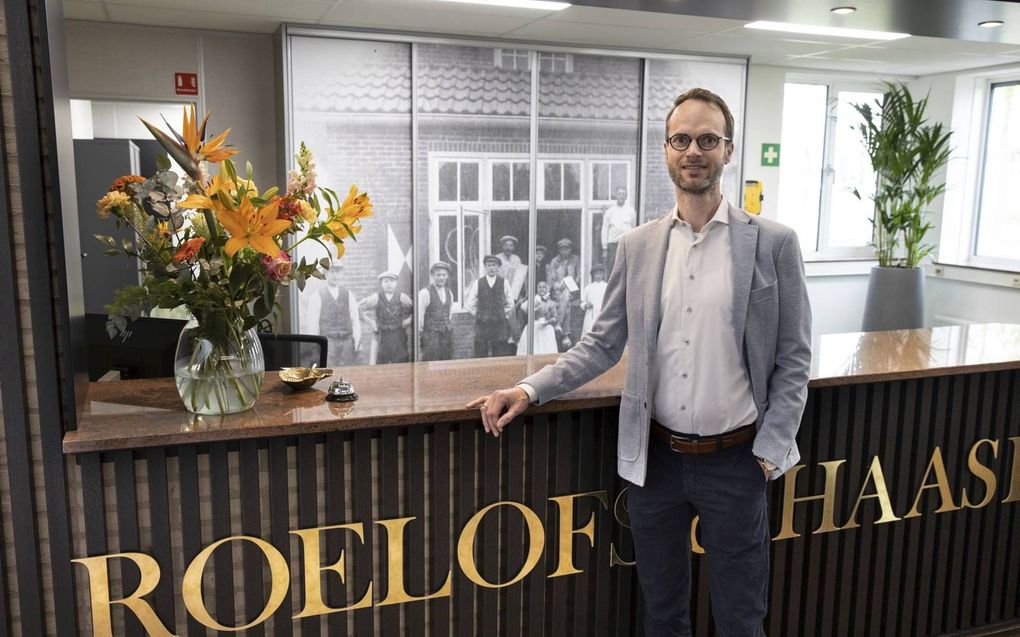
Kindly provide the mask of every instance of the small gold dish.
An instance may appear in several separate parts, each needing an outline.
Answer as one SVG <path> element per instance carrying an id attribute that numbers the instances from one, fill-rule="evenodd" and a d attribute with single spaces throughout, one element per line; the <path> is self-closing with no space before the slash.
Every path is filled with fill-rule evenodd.
<path id="1" fill-rule="evenodd" d="M 279 378 L 294 391 L 300 391 L 308 389 L 321 379 L 327 378 L 333 375 L 333 370 L 326 368 L 286 367 L 279 370 Z"/>

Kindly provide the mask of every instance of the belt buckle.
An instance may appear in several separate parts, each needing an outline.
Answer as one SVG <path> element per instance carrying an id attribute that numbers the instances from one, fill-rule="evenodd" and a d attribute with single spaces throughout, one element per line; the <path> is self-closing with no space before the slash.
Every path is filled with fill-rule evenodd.
<path id="1" fill-rule="evenodd" d="M 670 434 L 670 447 L 674 452 L 685 453 L 679 446 L 680 444 L 684 443 L 697 445 L 699 441 L 697 437 L 681 435 L 682 434 Z"/>

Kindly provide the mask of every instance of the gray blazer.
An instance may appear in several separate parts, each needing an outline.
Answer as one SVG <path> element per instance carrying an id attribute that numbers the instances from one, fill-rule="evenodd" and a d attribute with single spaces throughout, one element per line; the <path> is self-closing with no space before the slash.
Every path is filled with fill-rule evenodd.
<path id="1" fill-rule="evenodd" d="M 733 315 L 731 328 L 742 351 L 758 413 L 754 453 L 778 466 L 769 478 L 776 479 L 800 460 L 800 454 L 795 440 L 805 405 L 811 360 L 811 314 L 799 242 L 793 230 L 774 221 L 750 215 L 728 203 L 730 241 L 733 261 Z M 615 264 L 609 279 L 600 316 L 588 333 L 556 362 L 521 381 L 535 389 L 538 405 L 578 388 L 608 370 L 619 361 L 626 345 L 630 359 L 620 405 L 618 444 L 618 474 L 639 486 L 644 484 L 649 436 L 651 392 L 649 385 L 656 350 L 660 311 L 660 292 L 670 229 L 669 214 L 625 233 L 619 243 Z"/>

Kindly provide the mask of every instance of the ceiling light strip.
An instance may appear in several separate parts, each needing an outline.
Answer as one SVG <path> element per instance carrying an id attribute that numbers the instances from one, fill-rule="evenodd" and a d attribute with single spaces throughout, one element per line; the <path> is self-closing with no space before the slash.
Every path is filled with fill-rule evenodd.
<path id="1" fill-rule="evenodd" d="M 746 24 L 744 28 L 793 33 L 872 40 L 892 40 L 910 37 L 910 34 L 825 26 L 799 24 L 764 21 L 759 21 Z"/>
<path id="2" fill-rule="evenodd" d="M 450 2 L 501 7 L 542 10 L 547 11 L 557 11 L 565 9 L 573 5 L 567 2 L 563 2 L 547 0 L 434 0 L 442 2 Z"/>

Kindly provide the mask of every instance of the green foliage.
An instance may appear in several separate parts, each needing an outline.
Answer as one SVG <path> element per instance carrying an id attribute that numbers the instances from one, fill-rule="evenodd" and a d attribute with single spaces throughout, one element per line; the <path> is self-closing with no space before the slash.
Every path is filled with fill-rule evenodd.
<path id="1" fill-rule="evenodd" d="M 885 83 L 882 98 L 871 104 L 852 104 L 861 119 L 856 126 L 878 179 L 874 197 L 875 215 L 872 219 L 876 247 L 880 266 L 916 267 L 935 247 L 924 242 L 925 235 L 933 226 L 927 219 L 929 205 L 946 190 L 944 181 L 936 183 L 935 176 L 946 164 L 951 153 L 950 141 L 951 133 L 940 123 L 929 124 L 926 115 L 928 96 L 916 101 L 903 83 Z M 860 199 L 860 193 L 855 188 L 852 193 Z"/>

